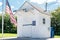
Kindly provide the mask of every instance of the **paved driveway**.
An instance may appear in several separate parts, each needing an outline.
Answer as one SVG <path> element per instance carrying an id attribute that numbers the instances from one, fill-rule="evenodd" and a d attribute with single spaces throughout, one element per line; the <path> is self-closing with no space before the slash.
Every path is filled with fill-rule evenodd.
<path id="1" fill-rule="evenodd" d="M 8 39 L 2 39 L 5 40 L 48 40 L 45 38 L 10 38 Z M 2 40 L 1 38 L 0 40 Z"/>
<path id="2" fill-rule="evenodd" d="M 4 40 L 60 40 L 60 38 L 47 38 L 49 39 L 45 38 L 39 38 L 41 39 L 37 38 L 6 38 L 2 40 Z M 1 40 L 3 39 L 0 39 Z"/>

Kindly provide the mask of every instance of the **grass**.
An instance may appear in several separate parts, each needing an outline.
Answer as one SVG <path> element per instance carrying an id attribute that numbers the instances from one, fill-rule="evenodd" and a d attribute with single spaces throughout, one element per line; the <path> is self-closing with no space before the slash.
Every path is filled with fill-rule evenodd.
<path id="1" fill-rule="evenodd" d="M 4 33 L 4 37 L 16 37 L 17 35 L 18 34 L 8 33 Z M 60 38 L 60 36 L 56 35 L 55 34 L 54 38 Z M 0 38 L 2 38 L 2 33 L 0 33 Z"/>
<path id="2" fill-rule="evenodd" d="M 5 37 L 16 37 L 17 35 L 18 34 L 8 33 L 4 33 L 3 37 L 4 36 Z M 0 38 L 2 38 L 2 32 L 1 34 L 0 32 Z"/>
<path id="3" fill-rule="evenodd" d="M 0 37 L 1 39 L 2 35 L 0 32 Z"/>
<path id="4" fill-rule="evenodd" d="M 55 35 L 54 38 L 60 38 L 60 36 L 59 35 Z"/>

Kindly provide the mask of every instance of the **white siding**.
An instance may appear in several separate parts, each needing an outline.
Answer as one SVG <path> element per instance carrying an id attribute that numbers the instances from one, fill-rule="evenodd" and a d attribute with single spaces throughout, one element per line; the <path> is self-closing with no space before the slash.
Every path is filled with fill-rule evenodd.
<path id="1" fill-rule="evenodd" d="M 49 31 L 50 25 L 50 16 L 46 15 L 42 13 L 41 13 L 35 9 L 33 10 L 29 10 L 28 12 L 24 12 L 23 10 L 18 11 L 17 14 L 17 24 L 18 22 L 17 29 L 17 33 L 18 37 L 26 37 L 39 38 L 46 38 L 50 37 L 50 29 Z M 36 26 L 30 26 L 32 25 L 28 26 L 23 26 L 23 24 L 32 24 L 32 21 L 36 21 Z M 43 24 L 43 18 L 45 18 L 46 22 L 47 23 Z M 25 7 L 27 7 L 28 9 L 28 6 L 25 5 Z M 29 6 L 30 9 L 31 6 Z M 24 8 L 24 6 L 22 7 Z M 28 5 L 28 4 L 27 3 L 27 5 Z"/>

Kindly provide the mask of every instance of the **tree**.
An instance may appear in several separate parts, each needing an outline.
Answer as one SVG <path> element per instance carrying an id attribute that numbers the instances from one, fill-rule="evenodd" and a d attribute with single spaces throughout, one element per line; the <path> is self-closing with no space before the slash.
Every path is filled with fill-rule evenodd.
<path id="1" fill-rule="evenodd" d="M 60 36 L 60 8 L 59 7 L 54 11 L 52 13 L 51 24 L 51 26 L 55 28 L 55 34 L 59 34 Z"/>
<path id="2" fill-rule="evenodd" d="M 11 22 L 10 20 L 10 16 L 7 14 L 5 14 L 4 19 L 4 32 L 7 33 L 16 33 L 17 32 L 17 28 L 15 27 L 14 26 Z"/>
<path id="3" fill-rule="evenodd" d="M 4 16 L 4 33 L 17 33 L 17 27 L 14 26 L 10 21 L 10 16 L 6 13 Z M 0 34 L 2 31 L 2 15 L 0 15 Z M 17 18 L 16 17 L 16 19 L 17 19 Z"/>
<path id="4" fill-rule="evenodd" d="M 2 31 L 2 16 L 0 14 L 0 34 Z"/>

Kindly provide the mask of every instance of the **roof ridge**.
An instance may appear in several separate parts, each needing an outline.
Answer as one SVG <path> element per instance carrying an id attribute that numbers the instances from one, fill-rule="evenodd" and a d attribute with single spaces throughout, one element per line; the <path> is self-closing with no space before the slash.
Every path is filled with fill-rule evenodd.
<path id="1" fill-rule="evenodd" d="M 41 7 L 39 7 L 41 9 L 38 9 L 38 7 L 36 7 L 36 5 L 34 5 L 27 1 L 25 1 L 19 9 L 19 11 L 26 2 L 29 4 L 34 8 L 40 12 L 46 15 L 50 15 L 49 16 L 51 15 L 47 14 L 49 12 L 45 12 Z M 41 10 L 42 10 L 42 11 L 41 12 Z"/>
<path id="2" fill-rule="evenodd" d="M 41 10 L 38 9 L 36 6 L 28 2 L 33 7 L 37 10 L 42 13 L 50 16 L 49 14 L 45 14 L 49 12 L 44 12 L 44 10 L 41 7 L 39 7 Z M 42 10 L 42 11 L 41 11 Z"/>

